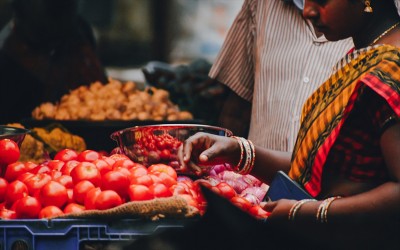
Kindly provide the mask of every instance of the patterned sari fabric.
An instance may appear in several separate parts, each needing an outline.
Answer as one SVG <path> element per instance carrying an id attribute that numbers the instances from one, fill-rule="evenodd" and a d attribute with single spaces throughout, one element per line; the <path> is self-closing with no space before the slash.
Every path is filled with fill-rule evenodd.
<path id="1" fill-rule="evenodd" d="M 400 115 L 400 48 L 385 45 L 381 45 L 355 51 L 347 55 L 341 62 L 338 67 L 339 68 L 319 89 L 314 92 L 304 105 L 302 115 L 302 123 L 293 153 L 291 165 L 290 177 L 302 185 L 312 196 L 316 197 L 321 192 L 321 184 L 323 169 L 329 154 L 333 145 L 340 134 L 344 123 L 351 113 L 360 93 L 359 88 L 367 86 L 374 91 L 381 97 L 385 99 L 398 118 Z"/>

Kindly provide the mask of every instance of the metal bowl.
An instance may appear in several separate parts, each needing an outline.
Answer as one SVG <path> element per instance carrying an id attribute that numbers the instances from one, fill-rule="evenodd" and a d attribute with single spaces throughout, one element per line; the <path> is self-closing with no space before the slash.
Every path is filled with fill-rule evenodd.
<path id="1" fill-rule="evenodd" d="M 204 132 L 222 136 L 232 136 L 232 132 L 230 130 L 223 128 L 214 126 L 195 124 L 157 124 L 159 125 L 137 126 L 117 131 L 111 134 L 111 139 L 115 140 L 121 151 L 132 160 L 147 166 L 158 163 L 163 163 L 179 169 L 179 164 L 177 160 L 177 150 L 184 140 L 199 132 Z"/>
<path id="2" fill-rule="evenodd" d="M 10 139 L 16 142 L 20 148 L 22 143 L 25 138 L 26 134 L 30 133 L 30 130 L 22 128 L 15 127 L 3 125 L 0 125 L 0 140 L 5 139 Z"/>

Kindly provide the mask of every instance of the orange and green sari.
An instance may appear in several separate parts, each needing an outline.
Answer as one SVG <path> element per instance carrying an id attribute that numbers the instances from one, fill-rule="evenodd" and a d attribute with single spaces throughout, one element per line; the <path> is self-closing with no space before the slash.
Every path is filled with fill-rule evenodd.
<path id="1" fill-rule="evenodd" d="M 367 48 L 363 50 L 354 51 L 346 56 L 341 62 L 340 67 L 321 87 L 314 92 L 304 105 L 302 113 L 302 120 L 301 125 L 292 157 L 291 165 L 291 169 L 289 173 L 290 177 L 302 185 L 311 195 L 315 197 L 320 193 L 323 169 L 329 153 L 340 133 L 344 123 L 352 110 L 359 94 L 359 88 L 363 86 L 368 86 L 380 96 L 385 99 L 398 117 L 400 116 L 400 48 L 386 45 L 381 45 Z"/>

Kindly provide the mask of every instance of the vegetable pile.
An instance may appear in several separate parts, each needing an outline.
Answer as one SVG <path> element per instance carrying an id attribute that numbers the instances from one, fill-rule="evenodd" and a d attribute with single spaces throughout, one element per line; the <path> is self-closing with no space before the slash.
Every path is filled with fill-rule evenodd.
<path id="1" fill-rule="evenodd" d="M 167 197 L 178 196 L 182 198 L 201 215 L 206 211 L 206 202 L 200 190 L 200 184 L 207 187 L 228 199 L 233 203 L 258 218 L 265 218 L 269 215 L 258 205 L 266 191 L 266 186 L 252 176 L 243 176 L 235 174 L 223 165 L 215 166 L 211 169 L 210 174 L 207 178 L 193 180 L 186 176 L 179 176 L 174 168 L 164 163 L 153 164 L 147 167 L 131 160 L 125 155 L 117 153 L 105 155 L 93 150 L 85 150 L 80 153 L 72 149 L 62 149 L 50 160 L 40 163 L 18 161 L 19 155 L 19 149 L 15 142 L 4 138 L 0 143 L 0 164 L 3 170 L 0 180 L 0 219 L 26 219 L 49 218 L 90 210 L 105 210 L 117 207 L 127 202 L 144 201 Z"/>
<path id="2" fill-rule="evenodd" d="M 132 82 L 123 83 L 114 79 L 110 79 L 106 85 L 99 82 L 94 82 L 87 86 L 81 86 L 64 95 L 57 103 L 46 102 L 41 104 L 32 111 L 32 118 L 39 120 L 45 119 L 66 120 L 86 120 L 93 121 L 116 120 L 155 120 L 159 121 L 164 120 L 172 121 L 177 120 L 188 120 L 193 119 L 193 115 L 187 111 L 181 111 L 179 107 L 171 101 L 170 96 L 168 91 L 153 87 L 142 90 L 137 87 L 136 83 Z"/>

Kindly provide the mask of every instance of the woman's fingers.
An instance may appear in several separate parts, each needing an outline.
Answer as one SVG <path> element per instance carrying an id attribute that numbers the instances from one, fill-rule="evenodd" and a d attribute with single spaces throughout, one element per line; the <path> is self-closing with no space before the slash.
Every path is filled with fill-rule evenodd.
<path id="1" fill-rule="evenodd" d="M 200 132 L 192 136 L 187 139 L 181 146 L 178 151 L 178 158 L 180 163 L 182 167 L 187 167 L 193 170 L 197 173 L 201 173 L 204 172 L 204 168 L 208 165 L 215 163 L 222 159 L 227 160 L 231 160 L 232 156 L 234 157 L 235 151 L 235 146 L 237 149 L 237 140 L 227 137 Z"/>
<path id="2" fill-rule="evenodd" d="M 272 212 L 277 205 L 277 202 L 275 201 L 270 201 L 268 202 L 264 202 L 261 204 L 260 205 L 265 211 Z"/>

